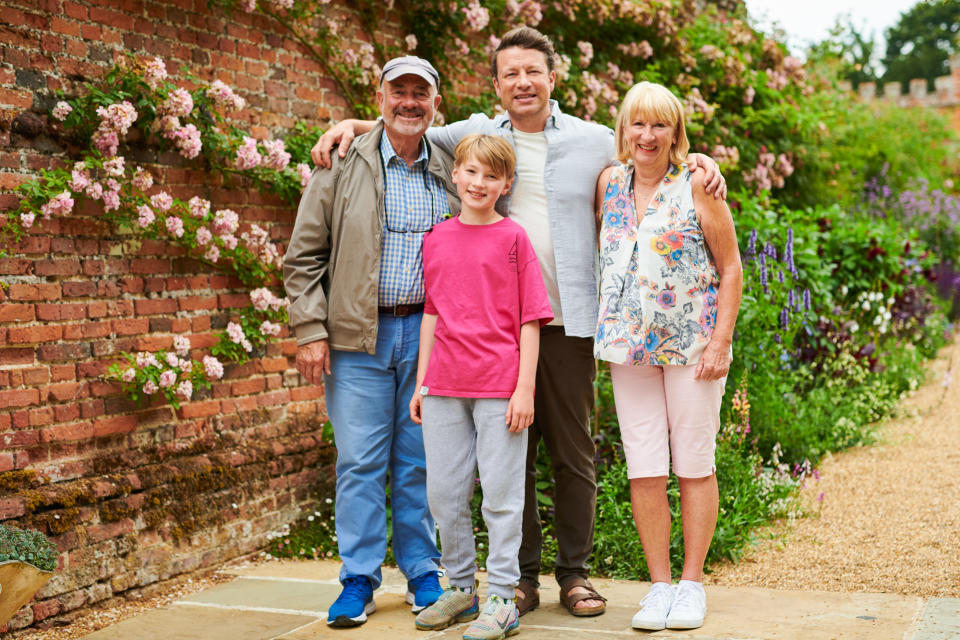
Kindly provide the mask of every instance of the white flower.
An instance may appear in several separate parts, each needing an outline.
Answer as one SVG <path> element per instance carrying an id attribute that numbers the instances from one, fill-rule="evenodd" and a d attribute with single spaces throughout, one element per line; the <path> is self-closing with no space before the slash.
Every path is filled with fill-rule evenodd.
<path id="1" fill-rule="evenodd" d="M 191 346 L 189 338 L 184 335 L 176 335 L 173 339 L 174 348 L 178 356 L 184 357 L 189 353 Z"/>
<path id="2" fill-rule="evenodd" d="M 64 101 L 59 101 L 54 108 L 52 112 L 53 116 L 58 120 L 61 121 L 65 120 L 67 116 L 71 113 L 73 109 L 69 104 Z"/>

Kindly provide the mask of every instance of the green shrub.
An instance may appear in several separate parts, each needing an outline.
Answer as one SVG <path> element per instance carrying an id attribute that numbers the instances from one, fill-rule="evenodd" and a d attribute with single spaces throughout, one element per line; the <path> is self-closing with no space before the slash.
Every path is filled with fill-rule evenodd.
<path id="1" fill-rule="evenodd" d="M 0 525 L 0 562 L 13 561 L 20 561 L 31 565 L 43 571 L 52 571 L 56 569 L 59 552 L 41 532 L 33 530 L 25 530 L 4 525 Z"/>

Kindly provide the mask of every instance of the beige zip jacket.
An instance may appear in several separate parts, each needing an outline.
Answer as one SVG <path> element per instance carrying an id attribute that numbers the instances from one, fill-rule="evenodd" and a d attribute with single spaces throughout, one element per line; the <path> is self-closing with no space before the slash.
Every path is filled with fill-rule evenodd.
<path id="1" fill-rule="evenodd" d="M 379 148 L 383 127 L 382 120 L 368 133 L 355 139 L 344 159 L 332 152 L 332 169 L 315 169 L 301 199 L 293 232 L 284 260 L 284 284 L 291 303 L 288 309 L 290 321 L 299 345 L 328 338 L 331 349 L 375 353 L 378 328 L 378 288 L 384 216 L 384 178 Z M 458 212 L 461 206 L 451 177 L 452 159 L 450 155 L 429 144 L 424 136 L 424 143 L 429 145 L 428 171 L 444 184 L 451 212 Z"/>

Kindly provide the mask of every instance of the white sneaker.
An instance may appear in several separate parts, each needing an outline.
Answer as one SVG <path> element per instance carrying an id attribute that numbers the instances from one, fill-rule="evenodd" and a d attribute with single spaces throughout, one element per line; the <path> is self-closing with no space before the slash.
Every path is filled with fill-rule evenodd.
<path id="1" fill-rule="evenodd" d="M 685 580 L 680 580 L 671 609 L 666 619 L 666 627 L 670 629 L 692 629 L 702 627 L 706 613 L 706 598 L 704 589 L 700 582 Z"/>
<path id="2" fill-rule="evenodd" d="M 640 602 L 641 608 L 634 616 L 632 620 L 632 627 L 636 629 L 655 631 L 664 629 L 675 595 L 674 589 L 669 583 L 657 582 L 652 584 L 649 592 Z"/>

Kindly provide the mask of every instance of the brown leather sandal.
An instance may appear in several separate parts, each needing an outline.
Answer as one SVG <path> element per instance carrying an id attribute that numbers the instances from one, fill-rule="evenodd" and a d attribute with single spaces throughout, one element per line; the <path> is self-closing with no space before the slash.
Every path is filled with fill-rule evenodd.
<path id="1" fill-rule="evenodd" d="M 516 588 L 522 595 L 522 597 L 515 597 L 515 603 L 517 607 L 519 617 L 537 608 L 540 603 L 539 595 L 536 584 L 529 580 L 521 579 Z"/>
<path id="2" fill-rule="evenodd" d="M 587 579 L 579 576 L 570 576 L 560 583 L 560 603 L 568 610 L 571 615 L 579 617 L 595 616 L 604 613 L 606 608 L 606 599 L 598 593 Z M 591 607 L 575 607 L 577 603 L 584 600 L 600 600 L 602 604 Z M 575 587 L 583 587 L 588 593 L 568 594 Z"/>

